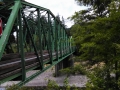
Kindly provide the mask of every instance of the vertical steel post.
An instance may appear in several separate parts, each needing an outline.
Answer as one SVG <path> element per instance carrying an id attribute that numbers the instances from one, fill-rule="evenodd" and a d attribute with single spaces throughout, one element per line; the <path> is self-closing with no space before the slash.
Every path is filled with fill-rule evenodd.
<path id="1" fill-rule="evenodd" d="M 58 55 L 59 58 L 61 55 L 60 46 L 60 22 L 58 22 L 58 50 L 60 54 L 60 55 Z"/>
<path id="2" fill-rule="evenodd" d="M 60 45 L 60 57 L 62 57 L 62 46 L 61 48 L 62 42 L 61 43 L 62 38 L 61 29 L 61 25 L 59 21 L 59 33 L 60 37 L 59 35 Z"/>
<path id="3" fill-rule="evenodd" d="M 59 46 L 58 41 L 58 25 L 55 17 L 55 43 L 56 51 L 56 55 L 57 61 L 59 59 L 58 52 L 58 44 Z"/>
<path id="4" fill-rule="evenodd" d="M 63 49 L 64 51 L 63 46 L 64 42 L 63 41 L 63 27 L 62 25 L 61 32 L 61 42 L 62 54 L 63 57 Z"/>
<path id="5" fill-rule="evenodd" d="M 63 46 L 65 47 L 62 49 L 66 51 L 65 44 L 65 31 L 63 27 L 63 37 L 64 41 Z M 64 56 L 66 53 L 67 52 L 64 52 Z"/>
<path id="6" fill-rule="evenodd" d="M 69 51 L 68 51 L 70 54 L 70 39 L 68 35 L 68 43 Z"/>
<path id="7" fill-rule="evenodd" d="M 48 10 L 48 36 L 49 48 L 50 59 L 51 65 L 53 62 L 52 50 L 52 46 L 51 35 L 51 28 L 50 24 L 51 24 L 50 18 L 50 14 Z"/>
<path id="8" fill-rule="evenodd" d="M 65 33 L 65 43 L 66 55 L 67 53 L 67 35 Z"/>
<path id="9" fill-rule="evenodd" d="M 70 41 L 70 52 L 72 52 L 72 44 L 71 46 L 72 41 L 72 37 L 71 36 L 69 37 Z"/>
<path id="10" fill-rule="evenodd" d="M 70 54 L 70 37 L 68 35 L 68 43 L 69 51 L 68 51 Z"/>
<path id="11" fill-rule="evenodd" d="M 39 48 L 40 46 L 40 53 L 41 57 L 42 69 L 44 68 L 43 65 L 43 59 L 42 46 L 42 39 L 41 41 L 42 37 L 41 27 L 40 18 L 40 9 L 37 9 L 38 19 L 38 32 L 40 45 Z"/>
<path id="12" fill-rule="evenodd" d="M 21 64 L 22 70 L 22 81 L 24 81 L 26 77 L 25 64 L 25 59 L 24 52 L 24 48 L 23 35 L 22 22 L 21 14 L 21 10 L 19 10 L 19 32 L 20 46 L 20 50 L 21 58 L 21 62 L 22 66 Z"/>
<path id="13" fill-rule="evenodd" d="M 69 39 L 67 35 L 67 55 L 69 52 Z"/>
<path id="14" fill-rule="evenodd" d="M 58 61 L 58 53 L 57 40 L 57 29 L 56 18 L 54 18 L 54 26 L 55 38 L 55 45 L 56 57 Z"/>

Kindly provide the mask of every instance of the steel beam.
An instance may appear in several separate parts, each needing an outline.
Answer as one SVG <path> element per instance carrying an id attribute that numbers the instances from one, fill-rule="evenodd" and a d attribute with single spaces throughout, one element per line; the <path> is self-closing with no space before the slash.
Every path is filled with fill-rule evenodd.
<path id="1" fill-rule="evenodd" d="M 1 60 L 5 47 L 8 41 L 9 36 L 15 21 L 16 17 L 17 17 L 20 6 L 20 1 L 16 1 L 13 7 L 12 11 L 8 20 L 6 26 L 2 35 L 0 39 L 0 45 L 1 43 L 0 48 L 0 60 Z"/>

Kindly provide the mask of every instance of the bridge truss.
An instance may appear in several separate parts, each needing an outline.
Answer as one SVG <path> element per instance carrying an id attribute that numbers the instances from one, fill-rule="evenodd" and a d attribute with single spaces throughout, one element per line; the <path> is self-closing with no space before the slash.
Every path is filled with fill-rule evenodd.
<path id="1" fill-rule="evenodd" d="M 3 83 L 7 81 L 12 80 L 18 77 L 19 77 L 21 81 L 18 85 L 22 85 L 26 83 L 38 75 L 52 66 L 58 63 L 70 55 L 74 52 L 74 47 L 71 45 L 72 39 L 67 33 L 65 27 L 59 19 L 54 16 L 52 12 L 48 9 L 20 0 L 16 0 L 0 6 L 0 19 L 2 20 L 1 25 L 2 23 L 2 32 L 0 36 L 0 83 Z M 36 69 L 39 70 L 39 71 L 32 75 L 28 77 L 26 77 L 26 72 Z"/>

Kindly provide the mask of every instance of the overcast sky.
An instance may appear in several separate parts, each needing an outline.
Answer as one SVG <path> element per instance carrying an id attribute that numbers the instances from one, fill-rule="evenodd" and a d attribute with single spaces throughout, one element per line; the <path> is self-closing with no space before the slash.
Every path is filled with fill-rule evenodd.
<path id="1" fill-rule="evenodd" d="M 62 15 L 65 20 L 65 23 L 69 28 L 73 23 L 66 19 L 69 17 L 73 15 L 75 11 L 79 11 L 88 8 L 83 6 L 78 6 L 75 1 L 76 0 L 24 0 L 26 1 L 40 6 L 51 10 L 51 13 L 52 11 L 55 16 L 59 14 L 61 18 L 62 17 Z"/>

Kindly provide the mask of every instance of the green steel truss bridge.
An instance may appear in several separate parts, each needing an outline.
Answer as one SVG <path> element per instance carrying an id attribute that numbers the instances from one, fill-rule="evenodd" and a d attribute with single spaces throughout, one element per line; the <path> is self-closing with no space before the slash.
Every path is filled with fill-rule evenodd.
<path id="1" fill-rule="evenodd" d="M 74 53 L 74 48 L 72 45 L 72 37 L 67 34 L 65 27 L 59 19 L 53 15 L 53 14 L 50 10 L 30 3 L 20 0 L 2 0 L 4 1 L 0 1 L 0 84 L 11 80 L 15 80 L 19 79 L 20 81 L 21 82 L 17 85 L 23 85 L 34 78 L 38 75 L 54 65 L 59 64 L 62 60 L 62 65 L 57 66 L 57 68 L 70 66 L 69 63 L 68 57 Z M 28 77 L 27 78 L 26 73 L 31 70 L 39 70 L 36 73 Z"/>

